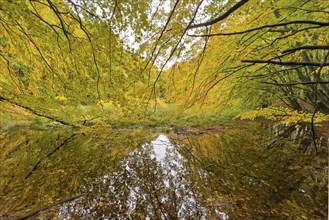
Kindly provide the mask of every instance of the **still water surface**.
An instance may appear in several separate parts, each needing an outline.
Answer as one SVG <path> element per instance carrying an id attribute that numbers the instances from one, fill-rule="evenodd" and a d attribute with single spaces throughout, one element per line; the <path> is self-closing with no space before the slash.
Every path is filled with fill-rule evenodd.
<path id="1" fill-rule="evenodd" d="M 298 128 L 265 126 L 258 123 L 250 123 L 243 126 L 228 128 L 223 131 L 208 131 L 196 133 L 160 133 L 154 130 L 125 130 L 87 129 L 83 131 L 65 130 L 55 130 L 49 131 L 22 129 L 3 132 L 1 137 L 0 194 L 0 219 L 225 219 L 327 219 L 328 177 L 327 136 L 319 137 L 317 143 L 319 153 L 315 155 L 309 128 L 303 127 Z"/>

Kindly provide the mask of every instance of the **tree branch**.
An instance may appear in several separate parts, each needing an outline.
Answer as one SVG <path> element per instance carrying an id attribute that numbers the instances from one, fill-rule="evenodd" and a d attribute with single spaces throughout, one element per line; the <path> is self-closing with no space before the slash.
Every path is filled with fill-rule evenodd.
<path id="1" fill-rule="evenodd" d="M 241 7 L 250 0 L 241 0 L 230 8 L 230 9 L 220 16 L 214 19 L 204 23 L 202 23 L 191 25 L 188 26 L 187 29 L 191 29 L 200 27 L 204 27 L 212 25 L 216 23 L 225 19 L 226 18 L 235 11 Z"/>
<path id="2" fill-rule="evenodd" d="M 320 81 L 318 82 L 307 82 L 291 83 L 275 83 L 267 82 L 263 82 L 261 83 L 267 84 L 279 86 L 287 86 L 302 85 L 307 85 L 322 84 L 329 84 L 329 81 Z"/>
<path id="3" fill-rule="evenodd" d="M 50 116 L 41 114 L 42 113 L 39 113 L 35 110 L 27 106 L 24 106 L 20 104 L 5 97 L 1 96 L 0 97 L 0 101 L 6 101 L 14 105 L 22 108 L 27 110 L 31 112 L 35 115 L 49 119 L 53 121 L 55 121 L 63 125 L 71 126 L 76 127 L 75 125 L 69 123 L 59 119 L 54 118 Z"/>
<path id="4" fill-rule="evenodd" d="M 226 33 L 216 33 L 212 34 L 196 35 L 189 35 L 187 36 L 196 37 L 207 37 L 218 36 L 222 36 L 237 35 L 251 32 L 267 28 L 271 28 L 289 25 L 294 24 L 309 24 L 316 25 L 320 27 L 324 27 L 329 26 L 329 23 L 327 22 L 322 22 L 307 20 L 295 20 L 297 21 L 292 21 L 283 23 L 275 24 L 264 25 L 259 27 L 253 28 L 247 30 L 234 32 Z"/>
<path id="5" fill-rule="evenodd" d="M 308 46 L 303 46 L 290 49 L 285 50 L 281 53 L 291 53 L 301 50 L 329 50 L 329 45 L 306 45 Z"/>
<path id="6" fill-rule="evenodd" d="M 306 62 L 295 62 L 291 61 L 285 62 L 278 61 L 266 60 L 243 60 L 240 62 L 247 63 L 254 63 L 252 64 L 260 63 L 271 64 L 287 66 L 314 66 L 319 67 L 323 65 L 324 66 L 329 66 L 329 63 L 324 63 Z"/>

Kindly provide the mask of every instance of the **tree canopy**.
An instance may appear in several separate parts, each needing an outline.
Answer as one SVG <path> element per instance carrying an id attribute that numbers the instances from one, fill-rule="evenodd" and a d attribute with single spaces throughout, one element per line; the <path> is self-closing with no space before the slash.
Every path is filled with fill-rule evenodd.
<path id="1" fill-rule="evenodd" d="M 276 115 L 284 114 L 294 116 L 298 121 L 302 112 L 308 112 L 312 121 L 318 116 L 329 113 L 329 41 L 329 5 L 328 1 L 312 0 L 273 1 L 265 0 L 256 0 L 190 1 L 186 0 L 146 1 L 117 0 L 113 1 L 95 0 L 30 0 L 15 1 L 0 0 L 0 23 L 1 27 L 0 44 L 0 99 L 38 115 L 64 124 L 79 125 L 98 119 L 110 123 L 116 120 L 127 118 L 135 123 L 146 117 L 151 121 L 158 119 L 178 118 L 184 115 L 225 115 L 236 116 L 247 111 L 262 108 L 266 108 L 265 114 Z M 255 114 L 246 112 L 246 116 Z"/>

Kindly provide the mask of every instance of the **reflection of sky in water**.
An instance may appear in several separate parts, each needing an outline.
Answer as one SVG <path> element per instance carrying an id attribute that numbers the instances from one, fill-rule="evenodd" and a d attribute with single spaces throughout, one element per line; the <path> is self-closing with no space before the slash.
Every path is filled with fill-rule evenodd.
<path id="1" fill-rule="evenodd" d="M 157 139 L 151 142 L 153 147 L 155 157 L 158 162 L 163 161 L 165 159 L 166 153 L 169 148 L 173 148 L 173 147 L 170 142 L 168 138 L 164 135 L 160 135 Z"/>
<path id="2" fill-rule="evenodd" d="M 186 166 L 187 162 L 180 154 L 175 147 L 165 135 L 158 135 L 160 136 L 149 144 L 144 144 L 138 149 L 130 153 L 126 159 L 121 162 L 121 170 L 105 175 L 85 188 L 87 194 L 85 198 L 79 199 L 61 207 L 58 215 L 64 219 L 70 219 L 70 216 L 75 215 L 88 219 L 102 218 L 103 219 L 173 219 L 209 219 L 209 217 L 219 219 L 229 219 L 225 213 L 220 211 L 220 203 L 216 206 L 211 210 L 203 205 L 202 201 L 206 200 L 200 189 L 205 186 L 198 186 L 191 176 L 200 174 L 193 174 L 190 168 Z"/>

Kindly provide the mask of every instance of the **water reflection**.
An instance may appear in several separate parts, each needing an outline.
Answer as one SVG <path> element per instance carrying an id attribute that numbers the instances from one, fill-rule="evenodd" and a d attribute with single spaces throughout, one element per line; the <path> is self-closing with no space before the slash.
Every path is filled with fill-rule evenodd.
<path id="1" fill-rule="evenodd" d="M 195 173 L 187 164 L 187 162 L 165 135 L 161 135 L 149 144 L 145 144 L 140 148 L 132 152 L 121 164 L 121 168 L 117 171 L 97 179 L 91 184 L 86 186 L 84 190 L 86 194 L 85 198 L 80 199 L 61 207 L 58 213 L 59 216 L 65 219 L 76 217 L 87 219 L 192 219 L 207 219 L 211 218 L 220 219 L 228 219 L 227 215 L 221 211 L 220 204 L 209 206 L 203 201 L 211 198 L 205 198 L 203 192 L 206 191 L 205 186 L 199 185 L 195 178 L 200 178 L 199 173 Z"/>
<path id="2" fill-rule="evenodd" d="M 94 180 L 95 178 L 116 170 L 123 158 L 131 151 L 151 138 L 148 132 L 141 130 L 126 130 L 118 131 L 101 128 L 101 130 L 96 128 L 82 130 L 32 130 L 27 128 L 13 131 L 7 131 L 1 134 L 4 137 L 0 139 L 0 219 L 15 219 L 20 216 L 25 217 L 29 214 L 34 213 L 32 219 L 52 219 L 56 218 L 54 210 L 63 201 L 69 200 L 81 194 L 81 188 Z M 40 213 L 39 218 L 37 215 L 44 207 L 48 207 L 44 213 Z"/>
<path id="3" fill-rule="evenodd" d="M 250 124 L 255 126 L 238 129 L 228 129 L 225 134 L 215 134 L 196 137 L 188 137 L 182 138 L 180 147 L 182 154 L 196 169 L 203 170 L 209 177 L 204 179 L 212 190 L 212 194 L 227 204 L 222 210 L 232 219 L 327 219 L 328 197 L 328 148 L 325 141 L 318 141 L 318 154 L 314 154 L 314 148 L 309 136 L 295 135 L 292 130 L 273 136 L 270 131 L 264 129 L 257 124 Z"/>
<path id="4" fill-rule="evenodd" d="M 199 135 L 186 133 L 154 136 L 154 131 L 136 130 L 115 130 L 93 129 L 82 131 L 31 131 L 27 130 L 7 133 L 0 143 L 0 219 L 10 219 L 30 213 L 29 219 L 327 219 L 328 197 L 328 133 L 325 129 L 323 138 L 318 140 L 318 154 L 315 154 L 309 129 L 278 128 L 265 126 L 258 123 L 249 123 L 235 128 L 227 128 L 224 133 L 206 132 Z"/>

